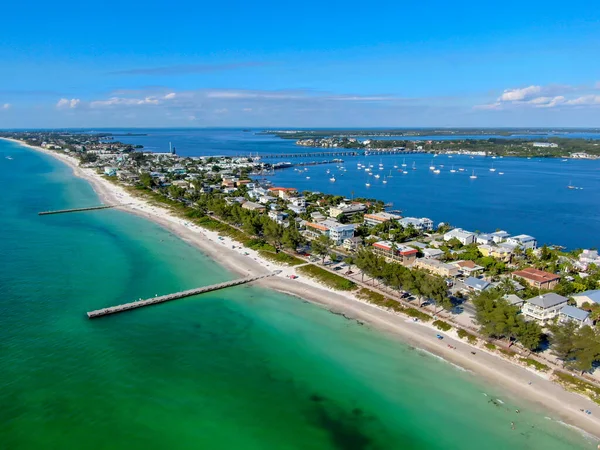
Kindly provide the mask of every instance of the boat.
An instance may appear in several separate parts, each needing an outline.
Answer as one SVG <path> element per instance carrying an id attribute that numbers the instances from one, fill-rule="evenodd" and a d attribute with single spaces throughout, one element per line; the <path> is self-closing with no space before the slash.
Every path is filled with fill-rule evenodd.
<path id="1" fill-rule="evenodd" d="M 413 170 L 417 170 L 416 167 L 415 162 L 413 162 L 412 169 Z"/>
<path id="2" fill-rule="evenodd" d="M 504 175 L 504 172 L 500 172 L 497 174 L 501 175 Z"/>
<path id="3" fill-rule="evenodd" d="M 470 179 L 476 179 L 477 177 L 474 172 L 474 171 L 473 169 L 472 176 L 471 174 Z"/>
<path id="4" fill-rule="evenodd" d="M 401 172 L 404 174 L 408 174 L 408 172 L 406 171 Z"/>
<path id="5" fill-rule="evenodd" d="M 327 169 L 326 173 L 329 174 L 330 173 L 330 169 Z"/>
<path id="6" fill-rule="evenodd" d="M 440 172 L 440 170 L 438 169 L 436 169 L 434 170 L 433 171 L 434 174 L 439 174 Z"/>
<path id="7" fill-rule="evenodd" d="M 565 159 L 562 159 L 561 162 L 566 162 L 569 160 Z"/>
<path id="8" fill-rule="evenodd" d="M 405 157 L 403 160 L 402 167 L 406 167 L 407 165 L 405 161 Z"/>
<path id="9" fill-rule="evenodd" d="M 10 156 L 6 156 L 6 159 L 11 160 L 12 160 L 14 159 Z"/>
<path id="10" fill-rule="evenodd" d="M 397 169 L 398 167 L 397 163 L 396 162 L 393 166 L 394 169 Z"/>
<path id="11" fill-rule="evenodd" d="M 330 179 L 331 182 L 335 182 L 336 180 L 336 179 L 333 175 Z"/>
<path id="12" fill-rule="evenodd" d="M 387 175 L 388 178 L 393 177 L 392 172 L 392 170 L 390 170 L 388 176 Z"/>
<path id="13" fill-rule="evenodd" d="M 495 172 L 496 171 L 496 167 L 495 169 L 492 163 L 492 167 L 488 170 L 491 172 Z"/>
<path id="14" fill-rule="evenodd" d="M 568 186 L 566 187 L 569 189 L 577 189 L 577 187 L 573 185 L 572 186 L 572 181 L 570 181 Z"/>
<path id="15" fill-rule="evenodd" d="M 306 179 L 309 180 L 310 178 L 310 176 L 307 176 Z"/>
<path id="16" fill-rule="evenodd" d="M 429 168 L 431 170 L 435 170 L 435 166 L 433 165 L 433 161 L 431 161 L 431 164 Z"/>
<path id="17" fill-rule="evenodd" d="M 466 169 L 462 168 L 457 169 L 461 172 L 462 172 Z"/>
<path id="18" fill-rule="evenodd" d="M 452 155 L 448 155 L 448 158 L 453 158 L 453 156 Z"/>
<path id="19" fill-rule="evenodd" d="M 377 179 L 381 178 L 380 177 L 379 173 L 378 175 L 377 173 L 374 177 Z"/>
<path id="20" fill-rule="evenodd" d="M 453 168 L 455 167 L 453 165 L 452 168 L 450 171 L 451 173 L 455 173 L 457 171 Z"/>
<path id="21" fill-rule="evenodd" d="M 384 177 L 384 178 L 382 182 L 383 184 L 387 184 L 387 180 L 385 176 Z"/>
<path id="22" fill-rule="evenodd" d="M 366 187 L 370 187 L 370 183 L 368 181 L 365 185 Z"/>
<path id="23" fill-rule="evenodd" d="M 437 154 L 432 155 L 435 157 L 436 157 L 439 155 Z"/>

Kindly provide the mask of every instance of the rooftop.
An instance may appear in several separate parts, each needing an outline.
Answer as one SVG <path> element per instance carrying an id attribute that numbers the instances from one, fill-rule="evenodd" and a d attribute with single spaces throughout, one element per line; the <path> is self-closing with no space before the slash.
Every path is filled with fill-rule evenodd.
<path id="1" fill-rule="evenodd" d="M 484 280 L 472 277 L 468 277 L 464 282 L 465 285 L 472 288 L 479 290 L 484 290 L 491 285 L 490 284 L 490 283 Z"/>
<path id="2" fill-rule="evenodd" d="M 543 294 L 526 300 L 527 302 L 540 307 L 545 308 L 550 308 L 554 306 L 558 305 L 562 303 L 566 303 L 568 299 L 560 295 L 553 293 Z"/>
<path id="3" fill-rule="evenodd" d="M 539 283 L 548 282 L 554 281 L 560 279 L 560 276 L 534 268 L 527 268 L 522 270 L 513 272 L 513 276 L 516 276 L 535 281 Z"/>
<path id="4" fill-rule="evenodd" d="M 571 297 L 575 298 L 582 297 L 586 297 L 593 301 L 594 302 L 600 304 L 600 290 L 590 290 L 575 294 Z"/>
<path id="5" fill-rule="evenodd" d="M 589 314 L 589 312 L 580 309 L 573 306 L 567 305 L 561 309 L 560 313 L 572 318 L 576 319 L 580 321 L 584 321 L 588 318 Z"/>

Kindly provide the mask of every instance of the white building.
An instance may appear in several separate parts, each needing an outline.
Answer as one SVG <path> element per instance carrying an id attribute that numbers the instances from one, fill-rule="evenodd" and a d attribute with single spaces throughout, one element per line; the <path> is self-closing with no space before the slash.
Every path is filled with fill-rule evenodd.
<path id="1" fill-rule="evenodd" d="M 409 227 L 411 225 L 417 230 L 421 232 L 433 230 L 433 221 L 428 218 L 424 218 L 404 217 L 398 221 L 401 226 L 405 228 Z"/>
<path id="2" fill-rule="evenodd" d="M 508 237 L 506 241 L 511 244 L 522 247 L 524 249 L 537 249 L 537 240 L 533 237 L 525 234 L 521 234 L 516 236 Z"/>
<path id="3" fill-rule="evenodd" d="M 547 142 L 533 142 L 532 145 L 533 147 L 548 148 L 557 148 L 559 144 Z"/>
<path id="4" fill-rule="evenodd" d="M 559 312 L 559 321 L 563 323 L 570 322 L 576 322 L 579 326 L 588 325 L 592 325 L 592 322 L 589 318 L 589 312 L 580 309 L 574 306 L 566 305 Z"/>
<path id="5" fill-rule="evenodd" d="M 501 230 L 489 234 L 491 235 L 494 242 L 498 244 L 499 243 L 503 242 L 511 235 L 505 231 Z"/>
<path id="6" fill-rule="evenodd" d="M 345 240 L 354 236 L 355 225 L 351 224 L 342 224 L 334 220 L 327 219 L 318 223 L 308 222 L 306 224 L 306 231 L 309 237 L 314 238 L 318 237 L 320 235 L 326 235 L 333 241 L 335 245 L 341 245 Z"/>
<path id="7" fill-rule="evenodd" d="M 547 293 L 527 300 L 523 306 L 522 311 L 525 316 L 532 318 L 543 323 L 553 320 L 559 313 L 562 308 L 567 305 L 567 298 L 554 293 Z"/>
<path id="8" fill-rule="evenodd" d="M 368 214 L 364 214 L 364 221 L 365 225 L 372 226 L 378 225 L 382 223 L 388 222 L 394 220 L 398 220 L 402 219 L 402 216 L 395 214 L 388 213 L 384 212 Z"/>
<path id="9" fill-rule="evenodd" d="M 443 237 L 444 241 L 449 241 L 453 239 L 457 239 L 462 245 L 467 245 L 472 244 L 475 240 L 475 234 L 471 232 L 466 231 L 459 228 L 454 229 L 449 231 L 450 232 L 445 233 Z"/>
<path id="10" fill-rule="evenodd" d="M 276 211 L 272 210 L 273 211 L 269 211 L 268 216 L 270 219 L 281 225 L 282 225 L 287 222 L 288 214 L 280 211 Z"/>

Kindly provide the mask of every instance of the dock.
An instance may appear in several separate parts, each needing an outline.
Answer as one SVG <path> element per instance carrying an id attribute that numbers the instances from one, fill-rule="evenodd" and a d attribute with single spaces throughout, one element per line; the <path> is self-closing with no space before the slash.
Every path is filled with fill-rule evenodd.
<path id="1" fill-rule="evenodd" d="M 390 149 L 371 149 L 347 150 L 343 149 L 334 151 L 322 151 L 300 152 L 288 153 L 270 154 L 258 155 L 259 160 L 269 159 L 286 158 L 286 159 L 295 158 L 329 157 L 345 156 L 354 157 L 359 157 L 371 155 L 410 154 L 419 153 L 423 151 L 417 150 L 407 150 L 403 148 L 394 148 Z"/>
<path id="2" fill-rule="evenodd" d="M 87 313 L 88 318 L 91 319 L 144 307 L 183 298 L 223 289 L 230 287 L 237 286 L 245 284 L 273 276 L 277 275 L 282 271 L 278 270 L 271 273 L 264 275 L 242 278 L 230 281 L 193 289 L 178 292 L 146 299 L 106 308 L 92 311 Z"/>
<path id="3" fill-rule="evenodd" d="M 113 208 L 119 206 L 123 205 L 101 205 L 97 206 L 82 208 L 77 208 L 60 210 L 48 211 L 39 212 L 38 215 L 45 215 L 60 214 L 76 212 L 80 212 L 98 210 Z"/>

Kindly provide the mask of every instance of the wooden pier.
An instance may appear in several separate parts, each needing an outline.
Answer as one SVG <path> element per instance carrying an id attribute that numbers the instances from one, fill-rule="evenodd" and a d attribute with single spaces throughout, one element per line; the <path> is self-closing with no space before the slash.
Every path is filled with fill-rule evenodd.
<path id="1" fill-rule="evenodd" d="M 279 274 L 282 271 L 278 270 L 265 275 L 241 278 L 239 279 L 207 286 L 155 297 L 106 308 L 92 311 L 87 313 L 88 318 L 91 319 L 143 307 L 192 296 L 235 286 L 242 285 Z"/>
<path id="2" fill-rule="evenodd" d="M 423 151 L 413 150 L 408 150 L 401 148 L 395 148 L 393 149 L 367 149 L 351 150 L 323 151 L 301 152 L 289 153 L 273 154 L 259 155 L 259 160 L 267 159 L 284 158 L 288 159 L 293 158 L 331 157 L 340 156 L 360 157 L 362 156 L 375 155 L 400 154 L 407 154 L 420 153 Z"/>
<path id="3" fill-rule="evenodd" d="M 84 208 L 66 209 L 62 210 L 48 211 L 39 212 L 38 215 L 46 215 L 59 214 L 76 212 L 80 212 L 98 210 L 113 208 L 119 206 L 123 205 L 102 205 L 98 206 Z"/>

